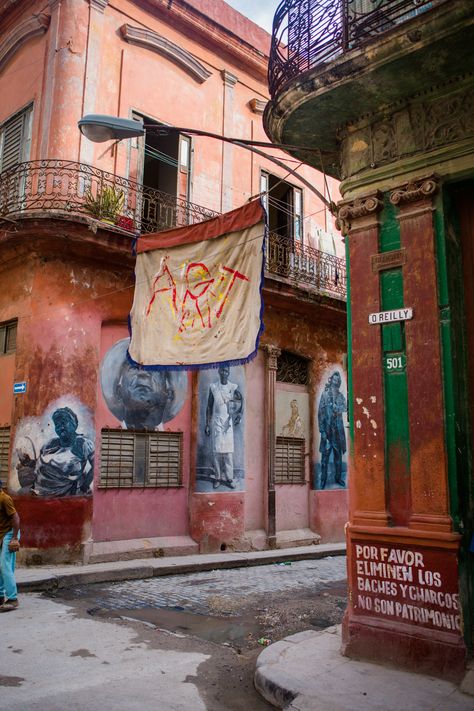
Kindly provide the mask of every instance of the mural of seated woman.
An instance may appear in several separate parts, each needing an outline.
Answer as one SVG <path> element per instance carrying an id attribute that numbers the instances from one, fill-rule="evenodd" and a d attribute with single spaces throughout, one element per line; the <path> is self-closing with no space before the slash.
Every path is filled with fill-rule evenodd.
<path id="1" fill-rule="evenodd" d="M 91 494 L 91 486 L 93 478 L 94 450 L 94 443 L 82 434 L 77 433 L 78 419 L 75 413 L 68 407 L 55 409 L 52 415 L 56 436 L 41 447 L 38 458 L 34 459 L 26 455 L 20 458 L 20 462 L 17 466 L 20 483 L 23 487 L 27 481 L 32 483 L 31 493 L 38 496 L 59 497 Z"/>

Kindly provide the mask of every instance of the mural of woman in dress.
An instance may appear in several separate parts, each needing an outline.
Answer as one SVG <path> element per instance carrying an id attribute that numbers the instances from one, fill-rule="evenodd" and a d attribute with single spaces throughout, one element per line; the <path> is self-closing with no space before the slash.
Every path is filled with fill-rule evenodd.
<path id="1" fill-rule="evenodd" d="M 115 343 L 105 355 L 101 366 L 100 375 L 102 392 L 108 408 L 126 429 L 143 430 L 155 430 L 174 418 L 182 408 L 186 399 L 188 387 L 188 377 L 186 372 L 178 371 L 146 370 L 130 363 L 126 356 L 130 338 L 124 338 Z"/>
<path id="2" fill-rule="evenodd" d="M 243 490 L 244 466 L 244 440 L 243 425 L 244 403 L 244 372 L 242 367 L 221 366 L 217 372 L 213 370 L 199 372 L 199 395 L 200 411 L 196 474 L 196 491 L 216 491 Z"/>
<path id="3" fill-rule="evenodd" d="M 342 383 L 342 376 L 340 370 L 334 370 L 325 384 L 319 399 L 317 416 L 318 420 L 320 461 L 315 464 L 315 487 L 321 489 L 347 487 L 346 477 L 347 467 L 345 455 L 347 447 L 343 416 L 347 411 L 347 400 L 340 390 Z"/>

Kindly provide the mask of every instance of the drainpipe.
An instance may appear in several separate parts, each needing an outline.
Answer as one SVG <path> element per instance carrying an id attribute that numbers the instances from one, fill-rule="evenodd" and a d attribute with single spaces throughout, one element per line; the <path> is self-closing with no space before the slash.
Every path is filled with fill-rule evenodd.
<path id="1" fill-rule="evenodd" d="M 276 511 L 275 478 L 274 474 L 275 468 L 275 393 L 277 365 L 278 357 L 281 353 L 281 349 L 276 346 L 270 345 L 265 346 L 267 371 L 266 384 L 266 419 L 267 441 L 267 525 L 267 541 L 269 549 L 276 549 Z"/>

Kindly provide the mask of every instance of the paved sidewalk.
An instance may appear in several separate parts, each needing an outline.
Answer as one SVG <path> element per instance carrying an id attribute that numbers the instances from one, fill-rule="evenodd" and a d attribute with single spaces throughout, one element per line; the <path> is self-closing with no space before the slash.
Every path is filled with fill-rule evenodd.
<path id="1" fill-rule="evenodd" d="M 51 590 L 71 587 L 78 584 L 144 579 L 159 576 L 211 570 L 222 568 L 231 568 L 261 565 L 290 560 L 317 559 L 329 556 L 345 555 L 346 549 L 344 542 L 335 544 L 322 544 L 302 547 L 250 552 L 226 552 L 206 555 L 202 554 L 121 561 L 83 565 L 24 567 L 17 568 L 16 573 L 17 584 L 20 592 Z"/>
<path id="2" fill-rule="evenodd" d="M 340 627 L 332 627 L 320 632 L 310 630 L 293 635 L 268 647 L 259 655 L 255 677 L 255 686 L 264 698 L 278 708 L 287 711 L 474 711 L 474 697 L 463 693 L 454 684 L 431 677 L 411 673 L 372 663 L 349 659 L 340 654 Z"/>

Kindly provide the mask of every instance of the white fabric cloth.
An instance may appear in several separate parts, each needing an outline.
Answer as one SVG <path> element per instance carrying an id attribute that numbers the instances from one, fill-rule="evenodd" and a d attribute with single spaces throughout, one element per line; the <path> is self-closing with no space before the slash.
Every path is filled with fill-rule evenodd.
<path id="1" fill-rule="evenodd" d="M 205 223 L 142 238 L 144 242 L 138 248 L 135 295 L 130 317 L 132 333 L 129 354 L 136 363 L 148 366 L 203 366 L 207 364 L 241 362 L 255 354 L 261 327 L 261 291 L 264 229 L 264 211 L 259 203 L 250 203 L 244 207 Z"/>

